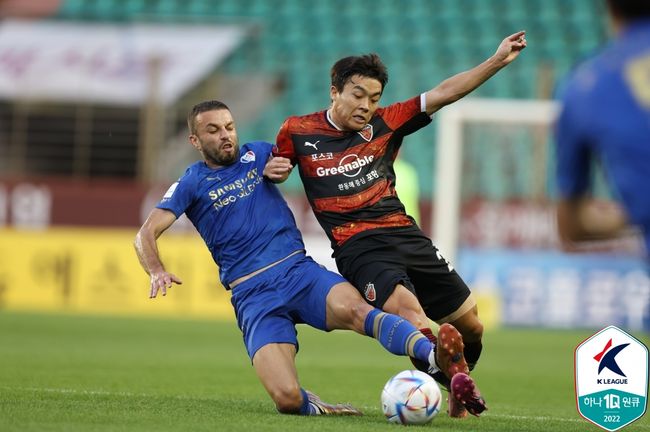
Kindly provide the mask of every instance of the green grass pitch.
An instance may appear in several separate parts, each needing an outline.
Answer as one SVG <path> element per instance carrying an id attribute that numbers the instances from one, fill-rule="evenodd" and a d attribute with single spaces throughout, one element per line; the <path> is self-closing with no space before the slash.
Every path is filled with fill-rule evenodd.
<path id="1" fill-rule="evenodd" d="M 366 412 L 364 417 L 350 418 L 284 416 L 277 414 L 248 360 L 235 322 L 170 320 L 35 314 L 2 311 L 0 315 L 0 431 L 356 431 L 399 431 L 403 426 L 388 424 L 381 413 L 379 399 L 382 386 L 393 373 L 410 368 L 409 360 L 388 354 L 373 339 L 347 332 L 322 333 L 303 326 L 298 327 L 301 346 L 297 361 L 302 384 L 330 402 L 349 402 Z M 441 412 L 430 425 L 409 427 L 409 430 L 465 431 L 596 431 L 601 430 L 581 418 L 576 411 L 573 384 L 573 349 L 594 331 L 557 331 L 526 329 L 501 329 L 486 332 L 484 353 L 474 376 L 489 404 L 489 410 L 482 418 L 451 419 Z M 625 431 L 650 431 L 650 419 L 646 416 L 627 427 Z"/>

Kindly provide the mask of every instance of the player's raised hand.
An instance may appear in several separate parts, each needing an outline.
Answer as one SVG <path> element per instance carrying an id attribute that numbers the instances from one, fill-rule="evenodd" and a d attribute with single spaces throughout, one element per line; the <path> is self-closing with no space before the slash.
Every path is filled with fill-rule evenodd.
<path id="1" fill-rule="evenodd" d="M 173 274 L 163 270 L 156 272 L 152 272 L 150 276 L 150 285 L 151 289 L 150 294 L 150 298 L 155 298 L 160 290 L 163 296 L 166 296 L 167 290 L 172 287 L 173 283 L 182 284 L 182 280 Z"/>
<path id="2" fill-rule="evenodd" d="M 277 183 L 285 181 L 288 177 L 293 167 L 293 166 L 288 158 L 280 157 L 276 157 L 270 156 L 264 168 L 263 175 L 273 182 Z"/>
<path id="3" fill-rule="evenodd" d="M 513 61 L 527 45 L 527 42 L 525 36 L 525 31 L 521 31 L 507 37 L 502 41 L 494 55 L 494 58 L 506 65 Z"/>

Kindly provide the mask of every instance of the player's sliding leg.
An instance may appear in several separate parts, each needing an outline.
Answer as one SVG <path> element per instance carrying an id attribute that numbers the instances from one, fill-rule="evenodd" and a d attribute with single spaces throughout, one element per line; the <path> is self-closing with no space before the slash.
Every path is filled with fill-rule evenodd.
<path id="1" fill-rule="evenodd" d="M 364 329 L 363 333 L 378 340 L 387 350 L 396 355 L 407 355 L 420 361 L 425 362 L 431 365 L 434 361 L 435 350 L 432 344 L 421 332 L 410 323 L 401 317 L 384 312 L 368 305 L 371 309 L 368 311 L 364 320 Z"/>
<path id="2" fill-rule="evenodd" d="M 376 339 L 390 352 L 397 355 L 407 355 L 415 358 L 430 365 L 433 361 L 434 354 L 433 345 L 422 333 L 407 320 L 398 316 L 381 311 L 366 303 L 355 288 L 348 283 L 340 283 L 332 287 L 327 297 L 327 309 L 326 314 L 327 328 L 331 330 L 336 329 L 349 329 Z"/>
<path id="3" fill-rule="evenodd" d="M 253 365 L 260 380 L 275 404 L 278 411 L 284 414 L 313 415 L 361 415 L 360 411 L 347 404 L 329 404 L 324 402 L 314 394 L 301 388 L 298 379 L 295 363 L 296 346 L 288 343 L 271 343 L 263 346 L 254 354 Z"/>
<path id="4" fill-rule="evenodd" d="M 351 405 L 347 404 L 337 404 L 333 405 L 323 401 L 315 394 L 307 390 L 303 390 L 303 405 L 305 400 L 308 402 L 309 415 L 337 415 L 341 416 L 350 415 L 363 415 L 362 413 Z"/>
<path id="5" fill-rule="evenodd" d="M 383 306 L 383 310 L 405 318 L 418 328 L 421 333 L 428 338 L 431 343 L 436 346 L 437 340 L 431 329 L 429 319 L 426 315 L 416 296 L 402 284 L 397 284 L 395 288 Z M 410 359 L 416 369 L 429 374 L 440 384 L 448 389 L 450 381 L 443 372 L 432 370 L 429 360 L 425 362 L 411 356 Z"/>
<path id="6" fill-rule="evenodd" d="M 411 357 L 411 361 L 415 368 L 420 371 L 424 372 L 432 376 L 436 382 L 437 382 L 442 386 L 449 392 L 451 381 L 444 372 L 438 369 L 437 371 L 431 368 L 428 362 L 423 362 L 415 358 Z M 419 328 L 420 332 L 426 336 L 435 347 L 433 348 L 437 350 L 437 337 L 432 332 L 431 328 Z"/>

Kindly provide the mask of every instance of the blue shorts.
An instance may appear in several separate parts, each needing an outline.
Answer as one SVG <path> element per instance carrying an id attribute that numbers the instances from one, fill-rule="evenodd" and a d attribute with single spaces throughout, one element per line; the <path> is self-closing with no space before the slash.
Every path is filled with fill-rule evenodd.
<path id="1" fill-rule="evenodd" d="M 318 264 L 310 257 L 299 253 L 247 280 L 237 285 L 232 291 L 231 301 L 235 311 L 239 328 L 242 332 L 247 351 L 251 360 L 260 348 L 269 343 L 293 343 L 298 349 L 297 332 L 294 324 L 304 323 L 321 330 L 328 331 L 326 324 L 326 298 L 332 286 L 345 281 L 343 277 Z"/>

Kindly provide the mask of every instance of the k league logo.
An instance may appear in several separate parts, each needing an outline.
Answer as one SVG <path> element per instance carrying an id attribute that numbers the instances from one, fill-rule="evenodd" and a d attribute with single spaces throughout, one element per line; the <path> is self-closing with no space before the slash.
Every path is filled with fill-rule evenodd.
<path id="1" fill-rule="evenodd" d="M 606 368 L 618 375 L 626 377 L 625 375 L 616 361 L 616 357 L 622 350 L 630 345 L 629 343 L 619 345 L 610 350 L 612 346 L 612 339 L 609 339 L 603 350 L 594 357 L 594 360 L 599 361 L 598 372 L 600 376 L 601 371 Z M 618 379 L 616 383 L 627 383 L 627 380 L 622 380 Z"/>
<path id="2" fill-rule="evenodd" d="M 587 420 L 606 430 L 615 431 L 631 423 L 644 415 L 647 404 L 648 382 L 648 349 L 644 344 L 625 332 L 614 326 L 610 326 L 593 335 L 575 349 L 575 381 L 578 412 Z"/>

